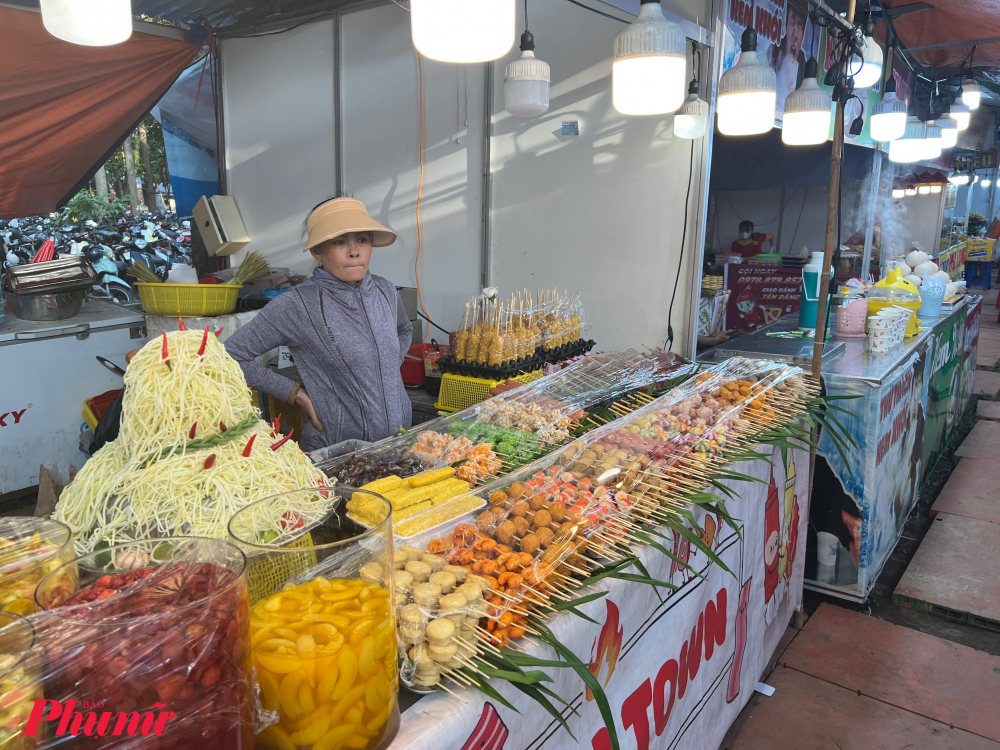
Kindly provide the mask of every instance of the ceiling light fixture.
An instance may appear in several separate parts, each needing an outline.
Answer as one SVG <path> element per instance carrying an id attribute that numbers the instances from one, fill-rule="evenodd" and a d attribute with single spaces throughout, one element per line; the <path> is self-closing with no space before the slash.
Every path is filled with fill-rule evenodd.
<path id="1" fill-rule="evenodd" d="M 757 32 L 751 27 L 747 27 L 742 34 L 740 59 L 736 65 L 723 73 L 719 82 L 717 103 L 719 131 L 725 135 L 750 135 L 768 132 L 773 127 L 776 101 L 776 75 L 773 69 L 759 60 L 757 53 Z"/>
<path id="2" fill-rule="evenodd" d="M 832 99 L 830 93 L 818 86 L 817 76 L 818 66 L 816 59 L 811 57 L 806 64 L 802 83 L 797 90 L 788 95 L 785 100 L 782 130 L 782 141 L 787 145 L 814 145 L 824 143 L 829 136 L 832 113 Z"/>
<path id="3" fill-rule="evenodd" d="M 889 149 L 889 160 L 897 163 L 912 163 L 920 160 L 925 149 L 926 125 L 913 115 L 907 117 L 907 125 L 903 136 L 890 142 Z"/>
<path id="4" fill-rule="evenodd" d="M 950 117 L 945 116 L 935 120 L 935 124 L 941 129 L 942 135 L 942 149 L 954 148 L 957 144 L 958 132 L 957 122 Z"/>
<path id="5" fill-rule="evenodd" d="M 913 187 L 907 187 L 904 191 L 905 195 L 909 197 L 911 197 L 917 195 L 917 189 Z"/>
<path id="6" fill-rule="evenodd" d="M 131 0 L 40 0 L 40 8 L 44 26 L 49 33 L 58 38 L 74 44 L 86 46 L 110 46 L 126 41 L 132 32 Z"/>
<path id="7" fill-rule="evenodd" d="M 881 47 L 873 38 L 873 22 L 869 21 L 860 41 L 860 46 L 864 57 L 853 56 L 848 66 L 850 75 L 854 78 L 855 89 L 867 88 L 878 82 L 881 78 L 884 60 L 884 54 Z M 860 67 L 854 69 L 860 62 Z"/>
<path id="8" fill-rule="evenodd" d="M 942 130 L 937 126 L 933 120 L 928 120 L 925 124 L 926 128 L 923 140 L 923 150 L 920 157 L 921 161 L 929 161 L 939 158 L 942 152 Z"/>
<path id="9" fill-rule="evenodd" d="M 504 89 L 505 109 L 512 115 L 520 117 L 533 117 L 543 114 L 549 106 L 550 66 L 545 62 L 536 58 L 534 54 L 535 47 L 533 37 L 528 29 L 527 10 L 527 0 L 525 0 L 525 30 L 520 39 L 521 56 L 507 65 L 505 70 Z"/>
<path id="10" fill-rule="evenodd" d="M 899 99 L 896 94 L 896 83 L 894 77 L 890 77 L 886 84 L 883 97 L 872 109 L 870 120 L 870 131 L 872 139 L 876 141 L 889 142 L 901 137 L 905 132 L 907 117 L 907 110 L 906 103 Z"/>
<path id="11" fill-rule="evenodd" d="M 937 194 L 942 192 L 942 185 L 940 184 L 933 184 L 929 187 L 931 187 L 931 191 L 929 191 L 933 194 Z"/>
<path id="12" fill-rule="evenodd" d="M 659 0 L 642 0 L 637 21 L 623 29 L 615 39 L 612 72 L 613 105 L 618 112 L 627 115 L 655 115 L 676 112 L 684 102 L 687 64 L 684 33 L 678 24 L 665 19 Z"/>
<path id="13" fill-rule="evenodd" d="M 955 171 L 949 174 L 948 179 L 949 183 L 958 186 L 966 185 L 969 184 L 969 172 Z"/>
<path id="14" fill-rule="evenodd" d="M 970 77 L 962 84 L 961 88 L 962 92 L 961 97 L 964 104 L 968 107 L 970 111 L 975 111 L 980 106 L 981 100 L 981 92 L 979 84 L 973 79 L 970 72 Z"/>
<path id="15" fill-rule="evenodd" d="M 674 134 L 679 137 L 687 139 L 696 139 L 704 135 L 707 130 L 709 107 L 707 103 L 699 98 L 699 86 L 697 80 L 692 80 L 689 86 L 689 94 L 683 105 L 674 117 Z"/>
<path id="16" fill-rule="evenodd" d="M 516 13 L 515 0 L 411 0 L 411 34 L 413 43 L 419 53 L 430 59 L 453 63 L 477 63 L 495 60 L 505 55 L 513 45 L 516 29 Z"/>
<path id="17" fill-rule="evenodd" d="M 950 106 L 949 115 L 955 122 L 959 131 L 965 131 L 969 126 L 971 115 L 970 108 L 959 98 Z"/>
<path id="18" fill-rule="evenodd" d="M 903 188 L 894 188 L 891 192 L 892 198 L 897 199 L 904 197 L 905 192 Z"/>

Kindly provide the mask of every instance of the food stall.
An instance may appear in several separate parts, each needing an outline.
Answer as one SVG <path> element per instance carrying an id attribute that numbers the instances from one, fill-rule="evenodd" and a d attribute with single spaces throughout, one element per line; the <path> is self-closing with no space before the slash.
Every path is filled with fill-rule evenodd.
<path id="1" fill-rule="evenodd" d="M 865 600 L 898 540 L 910 511 L 917 501 L 920 486 L 933 467 L 974 389 L 976 353 L 982 298 L 970 295 L 939 318 L 922 319 L 923 330 L 883 353 L 870 351 L 867 338 L 830 337 L 824 347 L 822 381 L 825 395 L 846 400 L 832 402 L 842 409 L 835 413 L 855 444 L 843 453 L 822 429 L 810 505 L 805 586 L 854 601 Z M 812 360 L 813 340 L 780 337 L 797 326 L 795 316 L 787 316 L 773 325 L 715 349 L 709 356 L 721 358 L 740 356 L 779 359 L 804 364 Z"/>

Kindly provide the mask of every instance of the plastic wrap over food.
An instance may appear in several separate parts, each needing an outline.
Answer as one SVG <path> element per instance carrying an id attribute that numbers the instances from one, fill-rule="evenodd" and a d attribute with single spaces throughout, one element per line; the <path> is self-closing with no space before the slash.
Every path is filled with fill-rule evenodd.
<path id="1" fill-rule="evenodd" d="M 251 746 L 257 722 L 268 718 L 255 710 L 250 658 L 248 605 L 244 556 L 236 547 L 222 540 L 175 538 L 132 543 L 109 548 L 72 560 L 49 575 L 37 586 L 38 613 L 0 629 L 0 685 L 14 685 L 1 706 L 3 731 L 17 725 L 17 734 L 4 748 L 85 747 L 177 750 L 199 746 L 233 750 Z"/>
<path id="2" fill-rule="evenodd" d="M 69 527 L 61 523 L 41 518 L 15 517 L 0 518 L 0 610 L 20 615 L 32 614 L 36 610 L 35 599 L 35 589 L 40 580 L 75 556 L 72 544 L 72 535 Z"/>

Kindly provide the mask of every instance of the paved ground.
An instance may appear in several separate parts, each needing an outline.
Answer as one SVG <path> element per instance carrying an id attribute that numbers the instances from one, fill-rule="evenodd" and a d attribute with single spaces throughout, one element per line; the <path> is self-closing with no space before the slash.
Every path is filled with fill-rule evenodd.
<path id="1" fill-rule="evenodd" d="M 922 487 L 918 507 L 905 526 L 902 539 L 881 574 L 868 601 L 858 606 L 808 591 L 803 606 L 810 618 L 801 632 L 790 628 L 762 679 L 777 690 L 771 698 L 756 693 L 722 743 L 723 750 L 767 750 L 899 748 L 945 750 L 1000 750 L 1000 715 L 996 708 L 1000 687 L 1000 634 L 892 604 L 892 596 L 932 523 L 932 516 L 954 515 L 960 523 L 1000 524 L 1000 494 L 993 451 L 984 450 L 986 441 L 996 444 L 1000 417 L 1000 331 L 996 305 L 998 288 L 985 293 L 978 351 L 975 397 L 953 434 L 946 451 Z M 963 446 L 975 427 L 975 435 Z"/>

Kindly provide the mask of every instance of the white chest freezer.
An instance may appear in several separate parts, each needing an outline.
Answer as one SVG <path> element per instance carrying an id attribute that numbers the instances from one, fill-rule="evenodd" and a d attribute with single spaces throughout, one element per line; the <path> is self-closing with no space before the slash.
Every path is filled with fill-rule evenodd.
<path id="1" fill-rule="evenodd" d="M 87 302 L 77 316 L 63 321 L 27 321 L 8 315 L 8 323 L 0 332 L 0 495 L 32 487 L 38 483 L 40 464 L 65 460 L 79 469 L 86 459 L 79 446 L 79 436 L 84 423 L 82 409 L 84 400 L 123 385 L 122 378 L 102 366 L 95 358 L 101 355 L 124 368 L 126 353 L 142 346 L 146 340 L 143 316 L 114 304 L 93 300 Z"/>

